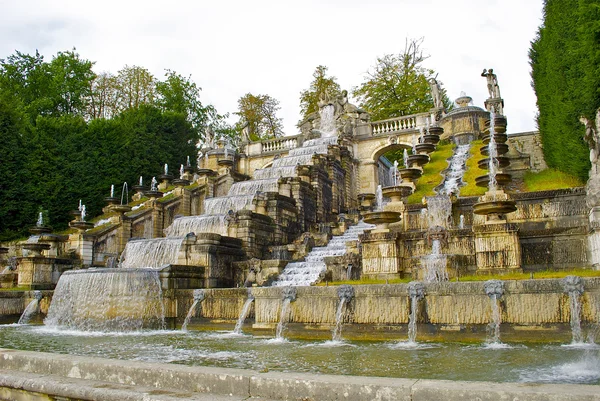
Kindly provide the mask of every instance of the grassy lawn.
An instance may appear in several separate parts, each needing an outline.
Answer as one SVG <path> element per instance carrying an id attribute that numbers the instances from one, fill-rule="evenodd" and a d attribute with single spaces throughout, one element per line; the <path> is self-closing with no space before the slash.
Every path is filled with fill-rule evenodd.
<path id="1" fill-rule="evenodd" d="M 570 275 L 574 275 L 584 277 L 600 277 L 600 271 L 597 271 L 585 269 L 575 269 L 577 270 L 563 271 L 542 271 L 533 273 L 533 279 L 551 279 L 562 278 Z M 515 274 L 497 275 L 484 275 L 462 276 L 458 279 L 452 279 L 452 281 L 459 281 L 463 282 L 476 281 L 486 281 L 491 279 L 504 280 L 528 280 L 532 278 L 532 273 L 513 273 Z M 409 278 L 404 279 L 382 280 L 368 279 L 352 280 L 348 280 L 325 283 L 318 283 L 317 286 L 322 286 L 329 285 L 333 286 L 345 284 L 354 285 L 383 284 L 392 284 L 407 283 L 413 280 Z"/>
<path id="2" fill-rule="evenodd" d="M 480 196 L 484 194 L 487 188 L 483 187 L 477 187 L 475 183 L 476 177 L 488 174 L 486 170 L 480 169 L 478 166 L 478 161 L 486 157 L 479 152 L 480 147 L 483 146 L 483 141 L 479 140 L 471 142 L 471 147 L 469 151 L 470 155 L 466 162 L 466 170 L 462 180 L 466 185 L 460 188 L 460 196 Z"/>
<path id="3" fill-rule="evenodd" d="M 408 204 L 421 203 L 423 196 L 431 196 L 435 195 L 434 188 L 442 183 L 444 176 L 440 173 L 448 167 L 448 159 L 452 157 L 455 144 L 446 144 L 444 145 L 438 145 L 435 151 L 430 154 L 430 162 L 423 166 L 423 175 L 417 180 L 416 189 L 414 193 L 408 197 Z"/>
<path id="4" fill-rule="evenodd" d="M 579 178 L 553 169 L 546 169 L 539 172 L 527 172 L 524 177 L 524 183 L 527 191 L 539 191 L 561 189 L 577 187 L 585 185 Z"/>

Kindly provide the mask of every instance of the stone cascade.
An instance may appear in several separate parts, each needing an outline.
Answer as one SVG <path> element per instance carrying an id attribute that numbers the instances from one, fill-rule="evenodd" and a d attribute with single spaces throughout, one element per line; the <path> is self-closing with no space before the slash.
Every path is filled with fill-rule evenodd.
<path id="1" fill-rule="evenodd" d="M 313 284 L 319 280 L 320 275 L 326 271 L 327 267 L 325 261 L 325 257 L 338 257 L 346 254 L 346 242 L 353 241 L 358 241 L 359 237 L 365 230 L 374 228 L 374 226 L 361 221 L 357 225 L 350 227 L 342 236 L 334 236 L 325 247 L 316 247 L 306 256 L 304 261 L 289 263 L 282 272 L 277 280 L 273 282 L 273 286 L 307 286 Z"/>
<path id="2" fill-rule="evenodd" d="M 460 186 L 463 184 L 462 179 L 464 175 L 466 167 L 466 161 L 469 156 L 470 144 L 465 144 L 463 145 L 458 145 L 455 150 L 449 164 L 449 168 L 445 171 L 445 178 L 442 187 L 439 191 L 439 194 L 447 195 L 449 196 L 453 194 L 458 196 L 460 190 Z"/>

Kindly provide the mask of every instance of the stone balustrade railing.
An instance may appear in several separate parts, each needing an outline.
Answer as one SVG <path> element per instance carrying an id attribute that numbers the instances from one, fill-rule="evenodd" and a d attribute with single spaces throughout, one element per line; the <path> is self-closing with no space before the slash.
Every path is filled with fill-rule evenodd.
<path id="1" fill-rule="evenodd" d="M 293 149 L 299 146 L 299 139 L 300 135 L 296 135 L 296 136 L 276 138 L 260 142 L 262 146 L 262 152 L 268 152 L 275 151 L 288 150 Z"/>
<path id="2" fill-rule="evenodd" d="M 425 128 L 430 117 L 428 113 L 419 113 L 390 119 L 371 122 L 372 134 L 375 135 L 407 130 L 411 130 L 418 129 L 422 127 Z"/>

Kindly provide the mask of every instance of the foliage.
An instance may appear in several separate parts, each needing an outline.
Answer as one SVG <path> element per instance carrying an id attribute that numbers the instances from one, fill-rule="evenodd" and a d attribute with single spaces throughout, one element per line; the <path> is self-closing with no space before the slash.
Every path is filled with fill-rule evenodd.
<path id="1" fill-rule="evenodd" d="M 448 167 L 448 160 L 452 157 L 455 144 L 438 145 L 435 151 L 430 154 L 430 161 L 423 166 L 423 175 L 418 179 L 415 192 L 408 197 L 407 201 L 409 204 L 420 203 L 423 197 L 436 195 L 434 189 L 443 182 L 444 176 L 440 173 Z"/>
<path id="2" fill-rule="evenodd" d="M 433 70 L 424 68 L 421 64 L 429 57 L 424 55 L 421 47 L 423 39 L 406 40 L 404 52 L 397 55 L 393 54 L 388 54 L 378 58 L 374 67 L 366 73 L 365 81 L 358 87 L 353 89 L 353 95 L 359 99 L 361 107 L 371 114 L 372 120 L 381 120 L 413 114 L 425 112 L 433 107 L 433 101 L 428 80 L 435 77 Z M 446 107 L 450 108 L 451 104 L 442 88 L 442 99 Z"/>
<path id="3" fill-rule="evenodd" d="M 485 194 L 487 188 L 476 186 L 476 178 L 483 175 L 487 175 L 489 171 L 479 168 L 478 162 L 486 157 L 480 153 L 480 148 L 484 145 L 482 140 L 472 141 L 469 151 L 469 156 L 466 162 L 466 169 L 462 179 L 465 184 L 464 186 L 460 188 L 460 196 L 480 196 Z"/>
<path id="4" fill-rule="evenodd" d="M 319 64 L 316 68 L 313 74 L 313 80 L 310 85 L 309 89 L 305 90 L 300 93 L 300 103 L 301 113 L 304 119 L 305 118 L 312 113 L 318 112 L 319 108 L 318 103 L 320 98 L 325 97 L 332 99 L 336 99 L 341 92 L 341 89 L 334 76 L 327 76 L 328 67 Z"/>
<path id="5" fill-rule="evenodd" d="M 82 58 L 74 51 L 59 52 L 49 63 L 38 53 L 31 55 L 18 52 L 0 61 L 0 172 L 0 241 L 27 236 L 27 229 L 36 223 L 38 209 L 48 210 L 49 222 L 57 232 L 67 228 L 71 218 L 70 211 L 77 208 L 80 198 L 86 206 L 90 218 L 101 213 L 103 198 L 109 195 L 110 187 L 114 183 L 118 197 L 123 182 L 135 183 L 141 174 L 147 183 L 152 176 L 160 174 L 165 163 L 175 167 L 185 162 L 188 155 L 195 160 L 196 144 L 208 126 L 219 132 L 234 132 L 213 107 L 200 102 L 200 88 L 189 79 L 168 70 L 163 81 L 157 81 L 144 67 L 126 67 L 114 75 L 109 73 L 95 74 L 92 70 L 93 63 Z"/>
<path id="6" fill-rule="evenodd" d="M 249 139 L 254 141 L 273 138 L 283 135 L 283 128 L 282 119 L 277 117 L 276 113 L 280 108 L 279 101 L 268 95 L 255 95 L 248 93 L 238 100 L 238 110 L 235 114 L 239 116 L 237 127 L 239 131 L 247 130 Z"/>
<path id="7" fill-rule="evenodd" d="M 531 74 L 539 111 L 538 124 L 542 139 L 544 154 L 548 166 L 586 180 L 589 169 L 588 147 L 582 140 L 585 130 L 578 118 L 583 115 L 592 120 L 600 104 L 600 6 L 597 0 L 544 0 L 544 21 L 531 45 L 530 54 Z"/>
<path id="8" fill-rule="evenodd" d="M 554 169 L 546 169 L 539 172 L 533 172 L 529 171 L 525 173 L 524 182 L 527 191 L 539 191 L 561 189 L 584 186 L 585 184 L 582 180 L 577 177 L 568 174 Z"/>

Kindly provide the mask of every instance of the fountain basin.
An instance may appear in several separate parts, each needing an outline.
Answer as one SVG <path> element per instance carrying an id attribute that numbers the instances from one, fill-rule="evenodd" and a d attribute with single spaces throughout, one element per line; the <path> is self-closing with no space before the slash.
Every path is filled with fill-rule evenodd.
<path id="1" fill-rule="evenodd" d="M 157 177 L 157 178 L 162 181 L 171 181 L 174 177 L 173 175 L 169 174 L 163 174 Z"/>
<path id="2" fill-rule="evenodd" d="M 437 144 L 440 140 L 440 136 L 439 135 L 435 135 L 430 133 L 431 134 L 427 134 L 423 135 L 423 143 L 437 145 Z M 431 129 L 430 127 L 430 131 L 431 133 Z"/>
<path id="3" fill-rule="evenodd" d="M 399 172 L 402 179 L 407 181 L 410 182 L 421 177 L 422 173 L 422 169 L 418 168 L 407 168 L 403 169 L 400 169 Z"/>
<path id="4" fill-rule="evenodd" d="M 442 127 L 436 126 L 432 126 L 428 128 L 428 134 L 438 136 L 438 137 L 442 135 L 444 131 Z"/>
<path id="5" fill-rule="evenodd" d="M 480 215 L 490 215 L 495 214 L 500 215 L 513 212 L 517 210 L 515 201 L 511 200 L 498 200 L 496 201 L 487 201 L 476 203 L 473 207 L 473 213 Z"/>
<path id="6" fill-rule="evenodd" d="M 494 137 L 494 141 L 498 144 L 498 143 L 502 143 L 502 144 L 506 143 L 508 139 L 508 135 L 504 133 L 495 133 Z M 483 143 L 487 145 L 490 141 L 490 136 L 486 134 L 483 138 Z"/>
<path id="7" fill-rule="evenodd" d="M 149 190 L 149 187 L 142 185 L 135 185 L 131 187 L 137 193 L 143 194 L 145 191 Z"/>
<path id="8" fill-rule="evenodd" d="M 50 244 L 42 243 L 25 243 L 21 245 L 22 249 L 28 250 L 32 253 L 31 257 L 41 257 L 42 255 L 42 251 L 48 250 L 52 247 L 51 246 Z"/>
<path id="9" fill-rule="evenodd" d="M 497 160 L 499 168 L 504 168 L 509 166 L 510 165 L 510 161 L 507 157 L 503 156 L 500 156 L 495 158 Z M 489 165 L 490 158 L 485 158 L 480 160 L 479 159 L 478 164 L 479 168 L 484 169 L 484 170 L 488 169 Z"/>
<path id="10" fill-rule="evenodd" d="M 503 155 L 507 153 L 508 153 L 509 149 L 507 144 L 502 143 L 498 143 L 496 144 L 497 154 L 499 155 Z M 480 150 L 481 154 L 485 156 L 489 156 L 489 150 L 488 146 L 484 146 L 480 148 Z"/>
<path id="11" fill-rule="evenodd" d="M 110 208 L 112 210 L 118 213 L 123 214 L 132 210 L 132 207 L 127 205 L 116 205 Z"/>
<path id="12" fill-rule="evenodd" d="M 217 162 L 217 163 L 219 166 L 230 167 L 234 165 L 234 161 L 230 159 L 219 159 Z"/>
<path id="13" fill-rule="evenodd" d="M 506 173 L 497 173 L 495 176 L 497 184 L 497 185 L 501 186 L 505 186 L 507 184 L 511 181 L 511 175 Z M 486 175 L 482 176 L 476 177 L 476 185 L 480 187 L 488 187 L 490 179 L 489 175 Z"/>
<path id="14" fill-rule="evenodd" d="M 190 184 L 190 181 L 186 179 L 176 179 L 172 181 L 173 185 L 174 185 L 177 187 L 182 187 L 186 186 Z"/>
<path id="15" fill-rule="evenodd" d="M 150 198 L 160 198 L 163 196 L 163 192 L 155 190 L 144 191 L 145 196 L 146 196 Z"/>
<path id="16" fill-rule="evenodd" d="M 415 154 L 408 156 L 407 161 L 407 162 L 410 167 L 414 167 L 415 165 L 420 167 L 428 163 L 430 159 L 428 155 L 424 154 Z"/>
<path id="17" fill-rule="evenodd" d="M 401 213 L 397 212 L 387 211 L 377 211 L 373 212 L 369 212 L 364 214 L 364 222 L 370 224 L 376 224 L 378 229 L 387 229 L 389 224 L 397 222 L 401 220 Z"/>
<path id="18" fill-rule="evenodd" d="M 436 146 L 432 143 L 420 143 L 414 146 L 418 154 L 428 154 L 434 151 Z"/>
<path id="19" fill-rule="evenodd" d="M 186 166 L 185 165 L 183 169 L 184 173 L 189 174 L 193 174 L 195 169 L 193 169 L 195 168 L 189 165 Z"/>
<path id="20" fill-rule="evenodd" d="M 497 133 L 502 133 L 506 132 L 507 121 L 506 117 L 500 115 L 496 115 L 494 119 L 494 131 Z M 490 120 L 486 120 L 484 124 L 485 129 L 483 131 L 489 135 Z"/>
<path id="21" fill-rule="evenodd" d="M 29 232 L 34 235 L 39 235 L 52 232 L 52 227 L 46 226 L 36 226 L 29 228 Z"/>
<path id="22" fill-rule="evenodd" d="M 214 171 L 214 170 L 206 168 L 199 168 L 198 167 L 197 172 L 200 176 L 210 176 L 218 174 Z"/>
<path id="23" fill-rule="evenodd" d="M 120 203 L 120 199 L 116 197 L 107 197 L 106 196 L 105 201 L 108 205 L 115 205 Z"/>
<path id="24" fill-rule="evenodd" d="M 410 196 L 413 192 L 413 187 L 406 185 L 398 185 L 394 186 L 382 188 L 382 192 L 383 196 L 391 199 L 391 202 L 400 202 L 404 198 Z"/>
<path id="25" fill-rule="evenodd" d="M 75 228 L 79 230 L 84 231 L 90 229 L 94 227 L 94 224 L 90 222 L 82 221 L 71 221 L 69 224 L 70 227 Z"/>

